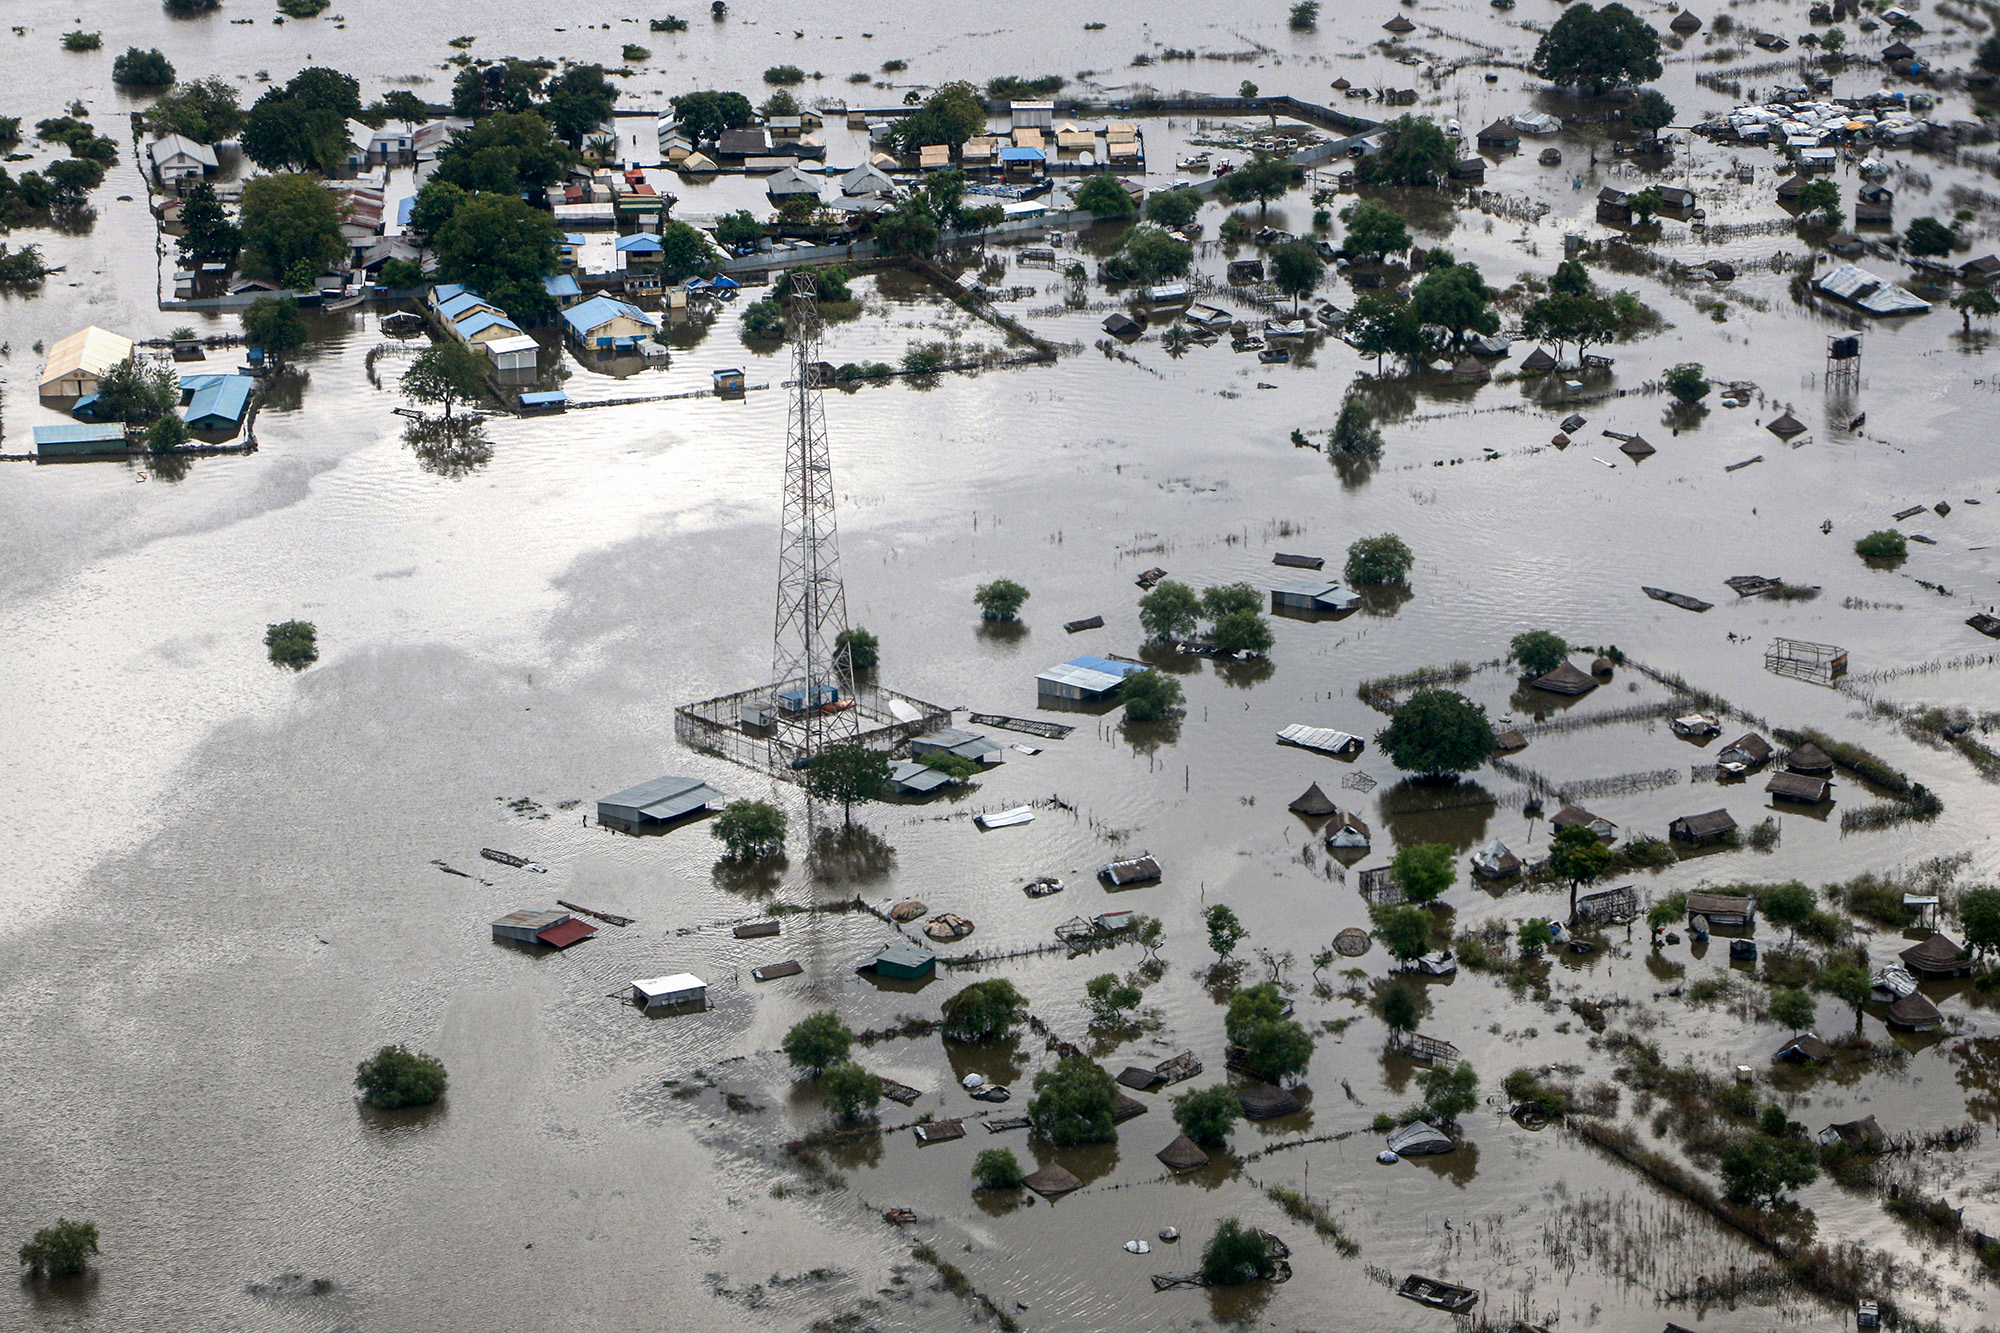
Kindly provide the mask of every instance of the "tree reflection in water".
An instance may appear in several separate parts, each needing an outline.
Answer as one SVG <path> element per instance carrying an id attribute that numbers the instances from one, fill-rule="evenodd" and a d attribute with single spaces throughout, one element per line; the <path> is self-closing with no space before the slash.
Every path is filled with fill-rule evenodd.
<path id="1" fill-rule="evenodd" d="M 403 434 L 404 441 L 414 452 L 420 467 L 425 471 L 441 477 L 460 478 L 471 474 L 491 461 L 493 450 L 478 420 L 469 418 L 412 421 Z"/>

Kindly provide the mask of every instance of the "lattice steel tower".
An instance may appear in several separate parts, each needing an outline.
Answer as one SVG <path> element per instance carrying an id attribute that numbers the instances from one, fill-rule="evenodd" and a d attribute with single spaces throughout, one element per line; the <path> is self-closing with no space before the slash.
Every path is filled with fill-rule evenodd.
<path id="1" fill-rule="evenodd" d="M 780 743 L 771 750 L 775 763 L 813 755 L 826 745 L 854 740 L 859 730 L 851 672 L 836 657 L 837 640 L 848 627 L 835 520 L 835 495 L 821 394 L 820 325 L 813 277 L 795 270 L 789 276 L 794 319 L 794 367 L 789 408 L 785 490 L 774 637 L 772 714 Z"/>

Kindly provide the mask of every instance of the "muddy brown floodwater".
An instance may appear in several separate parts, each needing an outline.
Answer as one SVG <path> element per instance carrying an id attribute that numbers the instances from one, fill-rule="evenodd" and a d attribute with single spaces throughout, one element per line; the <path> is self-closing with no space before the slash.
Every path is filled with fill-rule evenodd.
<path id="1" fill-rule="evenodd" d="M 1850 320 L 1794 297 L 1782 233 L 1710 242 L 1669 222 L 1654 254 L 1733 258 L 1741 275 L 1722 292 L 1598 268 L 1664 317 L 1573 395 L 1547 380 L 1458 387 L 1428 377 L 1365 386 L 1387 415 L 1380 463 L 1343 473 L 1287 436 L 1326 427 L 1368 363 L 1332 340 L 1279 367 L 1217 347 L 1102 344 L 1103 289 L 1073 309 L 1058 275 L 995 247 L 1005 311 L 1072 351 L 1053 364 L 828 394 L 850 615 L 882 637 L 885 684 L 955 707 L 1037 717 L 1034 674 L 1081 652 L 1137 654 L 1136 573 L 1269 585 L 1277 550 L 1340 556 L 1354 537 L 1394 530 L 1418 553 L 1409 591 L 1339 620 L 1278 619 L 1268 664 L 1166 659 L 1188 694 L 1180 722 L 1146 726 L 1094 714 L 955 797 L 816 817 L 793 788 L 676 745 L 673 706 L 757 683 L 768 667 L 785 402 L 775 391 L 492 421 L 490 461 L 457 470 L 415 456 L 364 362 L 383 339 L 369 310 L 315 318 L 315 342 L 257 420 L 262 451 L 160 471 L 119 464 L 0 467 L 0 783 L 4 784 L 0 1232 L 9 1245 L 59 1215 L 96 1219 L 104 1253 L 82 1283 L 0 1289 L 0 1327 L 30 1329 L 952 1328 L 985 1317 L 909 1254 L 922 1241 L 1027 1329 L 1442 1328 L 1448 1318 L 1392 1295 L 1412 1270 L 1481 1288 L 1481 1318 L 1629 1332 L 1839 1327 L 1852 1313 L 1793 1286 L 1709 1304 L 1690 1296 L 1768 1256 L 1571 1133 L 1510 1120 L 1500 1080 L 1518 1065 L 1612 1066 L 1573 1001 L 1717 1075 L 1742 1063 L 1809 1128 L 1871 1114 L 1898 1135 L 1975 1122 L 1986 1136 L 1894 1169 L 1985 1232 L 2000 1231 L 1992 1001 L 1963 982 L 1931 986 L 1947 1030 L 1913 1039 L 1862 1020 L 1883 1058 L 1819 1076 L 1769 1072 L 1781 1031 L 1721 947 L 1648 949 L 1643 924 L 1517 991 L 1473 970 L 1427 986 L 1422 1031 L 1454 1041 L 1481 1076 L 1460 1151 L 1384 1167 L 1369 1122 L 1417 1095 L 1379 1017 L 1309 955 L 1367 916 L 1354 876 L 1410 842 L 1449 843 L 1461 870 L 1445 901 L 1458 927 L 1562 914 L 1562 890 L 1474 887 L 1463 855 L 1496 836 L 1528 855 L 1547 846 L 1525 771 L 1563 787 L 1645 773 L 1585 802 L 1631 834 L 1722 805 L 1747 827 L 1767 814 L 1761 781 L 1721 788 L 1657 713 L 1669 691 L 1634 667 L 1577 702 L 1537 697 L 1495 666 L 1461 686 L 1498 717 L 1584 719 L 1445 793 L 1409 783 L 1374 747 L 1349 764 L 1273 742 L 1289 722 L 1377 731 L 1360 682 L 1441 663 L 1497 659 L 1511 634 L 1542 625 L 1723 695 L 1740 713 L 1861 743 L 1942 797 L 1938 819 L 1844 832 L 1838 815 L 1871 797 L 1843 775 L 1831 818 L 1784 812 L 1776 849 L 1700 855 L 1634 880 L 1644 901 L 1707 881 L 1838 880 L 1960 854 L 1959 885 L 2000 873 L 1996 792 L 1959 753 L 1918 743 L 1867 703 L 1995 708 L 1995 660 L 1963 621 L 1995 599 L 2000 423 L 1985 339 L 1945 311 L 1867 330 L 1859 385 L 1822 384 L 1823 340 Z M 842 77 L 907 59 L 894 87 L 1053 70 L 1106 97 L 1148 86 L 1326 96 L 1330 80 L 1420 87 L 1419 111 L 1476 126 L 1530 106 L 1578 115 L 1520 71 L 1542 13 L 1424 2 L 1407 46 L 1453 68 L 1423 80 L 1373 44 L 1395 5 L 1329 6 L 1316 33 L 1289 32 L 1282 7 L 1027 4 L 975 21 L 917 5 L 742 5 L 670 37 L 603 6 L 336 4 L 345 16 L 276 25 L 244 0 L 181 24 L 146 0 L 101 8 L 102 52 L 63 54 L 71 9 L 15 0 L 0 38 L 0 111 L 36 121 L 80 98 L 123 147 L 88 226 L 19 233 L 67 270 L 0 303 L 5 449 L 59 415 L 35 402 L 36 344 L 91 322 L 150 337 L 188 319 L 156 309 L 161 271 L 108 62 L 127 45 L 164 47 L 183 75 L 278 80 L 309 61 L 442 98 L 450 37 L 477 35 L 476 52 L 615 61 L 625 40 L 652 46 L 623 102 L 638 110 L 696 85 L 748 87 L 780 61 Z M 908 1129 L 840 1141 L 808 1172 L 780 1148 L 828 1119 L 775 1050 L 798 1017 L 832 1006 L 858 1031 L 927 1016 L 970 978 L 1008 976 L 1048 1026 L 1115 1069 L 1192 1048 L 1221 1074 L 1223 999 L 1199 913 L 1220 901 L 1273 953 L 1318 1044 L 1297 1116 L 1238 1130 L 1211 1167 L 1169 1179 L 1152 1156 L 1175 1135 L 1165 1093 L 1105 1147 L 1057 1151 L 1016 1131 L 918 1149 Z M 1139 966 L 1137 948 L 986 964 L 899 988 L 854 973 L 889 929 L 863 912 L 788 915 L 778 940 L 734 940 L 731 922 L 860 896 L 877 905 L 912 896 L 978 923 L 962 950 L 1030 949 L 1071 915 L 1128 906 L 1163 918 L 1167 938 L 1136 1029 L 1092 1036 L 1081 999 L 1088 975 Z M 1635 176 L 1584 129 L 1558 138 L 1566 166 L 1498 159 L 1486 184 L 1525 205 L 1507 216 L 1394 200 L 1498 287 L 1551 269 L 1601 184 Z M 586 821 L 593 797 L 669 771 L 787 806 L 791 859 L 758 875 L 727 872 L 703 826 L 630 839 Z M 1910 1315 L 1967 1331 L 2000 1318 L 1976 1258 L 1906 1231 L 1878 1197 L 1822 1179 L 1799 1194 L 1820 1232 L 1904 1259 L 1894 1297 Z M 865 1063 L 923 1093 L 884 1124 L 985 1110 L 958 1089 L 972 1071 L 1025 1090 L 1053 1057 L 1028 1033 L 985 1048 L 898 1037 L 865 1048 Z M 828 329 L 830 361 L 890 360 L 947 329 L 988 348 L 1001 338 L 902 273 L 859 278 L 860 312 Z M 743 344 L 738 309 L 677 330 L 671 364 L 619 378 L 570 363 L 576 399 L 700 389 L 719 365 L 781 382 L 785 349 Z M 1287 1237 L 1295 1276 L 1282 1286 L 1152 1292 L 1230 1214 Z M 1898 219 L 1967 206 L 1975 254 L 1994 245 L 1994 198 L 1977 163 L 1895 153 Z M 354 1062 L 391 1040 L 441 1055 L 452 1089 L 428 1112 L 373 1115 L 352 1100 Z M 1697 143 L 1674 160 L 1718 223 L 1769 220 L 1774 163 Z M 539 958 L 490 943 L 491 918 L 558 897 L 637 918 L 567 953 Z M 1662 87 L 1688 120 L 1735 104 L 1694 73 L 1775 83 L 1712 31 L 1670 54 Z M 975 1196 L 968 1166 L 989 1140 L 1086 1180 L 1057 1203 Z M 1752 403 L 1675 424 L 1649 382 L 1681 360 L 1758 385 Z M 1285 804 L 1315 780 L 1375 827 L 1373 850 L 1337 863 Z M 1846 645 L 1854 674 L 1839 692 L 1763 671 L 1774 634 Z M 708 1011 L 651 1019 L 607 996 L 636 977 L 685 969 L 709 980 Z M 1850 544 L 1906 506 L 1948 501 L 1904 526 L 1934 538 L 1893 570 L 1864 566 Z M 262 627 L 295 616 L 318 624 L 322 660 L 296 676 L 264 660 Z M 1266 1185 L 1305 1189 L 1360 1246 L 1350 1258 L 1265 1199 Z M 971 590 L 1003 573 L 1033 590 L 1020 627 L 981 626 Z M 1163 883 L 1110 895 L 1093 868 L 1134 848 L 1161 859 Z M 1145 123 L 1155 184 L 1206 126 L 1184 117 Z M 1809 602 L 1738 601 L 1721 580 L 1750 572 L 1823 587 Z M 754 184 L 676 185 L 688 213 L 762 204 Z M 1736 25 L 1802 27 L 1804 5 L 1736 4 Z M 1969 30 L 1940 13 L 1922 47 L 1961 60 Z M 1660 452 L 1634 467 L 1599 430 L 1645 432 Z M 1032 824 L 981 833 L 973 814 L 1026 802 Z M 1647 583 L 1717 602 L 1696 615 L 1642 597 Z M 1789 448 L 1760 427 L 1788 405 L 1810 430 Z M 1172 1224 L 1186 1239 L 1136 1258 L 1120 1246 Z M 1620 1120 L 1673 1157 L 1628 1089 Z M 480 860 L 489 845 L 547 864 L 545 877 Z M 1571 409 L 1591 421 L 1566 452 L 1546 442 Z M 1878 966 L 1906 943 L 1881 929 L 1858 936 Z M 784 957 L 804 973 L 759 986 L 749 968 Z M 1311 206 L 1294 194 L 1269 219 L 1303 231 Z M 859 161 L 862 137 L 831 127 L 832 160 Z M 1389 973 L 1381 947 L 1350 963 L 1371 984 Z M 1133 68 L 1169 46 L 1218 58 Z M 1031 901 L 1021 883 L 1059 874 L 1068 891 Z M 1841 95 L 1876 87 L 1874 65 L 1840 76 Z M 1219 282 L 1227 253 L 1205 244 L 1199 274 Z"/>

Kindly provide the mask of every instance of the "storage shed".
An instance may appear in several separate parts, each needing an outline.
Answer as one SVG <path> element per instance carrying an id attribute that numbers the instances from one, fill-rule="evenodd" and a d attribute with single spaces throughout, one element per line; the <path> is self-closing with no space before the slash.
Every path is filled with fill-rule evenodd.
<path id="1" fill-rule="evenodd" d="M 551 910 L 523 909 L 508 914 L 490 923 L 494 941 L 542 945 L 559 949 L 567 947 L 595 935 L 597 927 L 576 919 L 568 912 Z"/>
<path id="2" fill-rule="evenodd" d="M 998 765 L 1004 761 L 1004 747 L 986 736 L 953 728 L 944 728 L 937 731 L 914 737 L 909 742 L 910 755 L 919 759 L 928 754 L 943 753 L 974 760 L 986 765 Z"/>
<path id="3" fill-rule="evenodd" d="M 190 394 L 184 413 L 185 424 L 193 431 L 230 431 L 240 426 L 246 413 L 255 381 L 250 375 L 232 374 L 188 378 L 181 382 L 182 391 Z"/>
<path id="4" fill-rule="evenodd" d="M 1126 675 L 1145 669 L 1141 663 L 1119 661 L 1088 655 L 1078 657 L 1040 673 L 1037 678 L 1038 696 L 1080 702 L 1095 702 L 1110 698 L 1116 694 Z"/>
<path id="5" fill-rule="evenodd" d="M 631 999 L 645 1009 L 706 1004 L 706 983 L 694 974 L 683 973 L 635 980 L 631 983 Z"/>
<path id="6" fill-rule="evenodd" d="M 906 940 L 899 939 L 884 945 L 862 970 L 871 970 L 879 977 L 900 980 L 919 980 L 935 975 L 936 956 L 928 949 Z"/>
<path id="7" fill-rule="evenodd" d="M 1359 596 L 1338 584 L 1320 580 L 1308 580 L 1281 585 L 1270 590 L 1273 608 L 1336 613 L 1352 611 L 1360 606 L 1361 600 Z"/>
<path id="8" fill-rule="evenodd" d="M 1831 784 L 1826 779 L 1792 772 L 1783 772 L 1772 775 L 1765 790 L 1774 798 L 1808 803 L 1820 803 L 1829 799 Z"/>
<path id="9" fill-rule="evenodd" d="M 1669 824 L 1670 837 L 1697 844 L 1704 844 L 1722 841 L 1737 830 L 1737 823 L 1725 808 L 1696 815 L 1676 817 Z"/>
<path id="10" fill-rule="evenodd" d="M 121 423 L 75 424 L 34 426 L 33 431 L 37 455 L 43 457 L 82 456 L 123 452 L 129 447 Z"/>
<path id="11" fill-rule="evenodd" d="M 1744 927 L 1753 924 L 1755 913 L 1755 900 L 1749 896 L 1700 893 L 1688 894 L 1687 911 L 1690 916 L 1700 915 L 1707 918 L 1711 925 L 1723 927 Z"/>
<path id="12" fill-rule="evenodd" d="M 1911 972 L 1925 978 L 1945 978 L 1969 974 L 1973 968 L 1972 956 L 1955 942 L 1941 933 L 1933 933 L 1925 940 L 1902 951 L 1899 956 Z"/>
<path id="13" fill-rule="evenodd" d="M 1149 854 L 1136 857 L 1113 861 L 1100 868 L 1098 875 L 1115 887 L 1156 881 L 1160 879 L 1162 874 L 1158 861 Z"/>
<path id="14" fill-rule="evenodd" d="M 525 334 L 519 335 L 492 340 L 484 344 L 484 350 L 496 371 L 535 371 L 540 346 L 533 337 Z"/>
<path id="15" fill-rule="evenodd" d="M 1607 841 L 1617 837 L 1617 825 L 1576 805 L 1565 805 L 1551 820 L 1552 827 L 1558 831 L 1575 826 L 1586 827 L 1599 838 Z"/>
<path id="16" fill-rule="evenodd" d="M 597 821 L 604 826 L 634 833 L 661 827 L 702 810 L 726 798 L 726 794 L 697 778 L 682 776 L 663 776 L 599 799 L 597 803 Z"/>
<path id="17" fill-rule="evenodd" d="M 134 345 L 130 339 L 95 326 L 90 326 L 63 338 L 50 347 L 39 382 L 39 394 L 43 397 L 78 397 L 98 390 L 103 374 L 132 356 Z"/>

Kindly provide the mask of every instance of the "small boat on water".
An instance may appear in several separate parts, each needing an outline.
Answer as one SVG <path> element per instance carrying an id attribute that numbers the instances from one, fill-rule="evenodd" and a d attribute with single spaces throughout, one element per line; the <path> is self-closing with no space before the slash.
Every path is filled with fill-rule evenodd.
<path id="1" fill-rule="evenodd" d="M 1412 1274 L 1407 1276 L 1397 1290 L 1397 1294 L 1417 1302 L 1454 1313 L 1463 1313 L 1478 1301 L 1478 1292 L 1474 1289 L 1443 1281 Z"/>
<path id="2" fill-rule="evenodd" d="M 1024 891 L 1030 898 L 1040 898 L 1063 892 L 1065 888 L 1064 882 L 1058 878 L 1050 876 L 1039 876 L 1024 884 Z"/>

